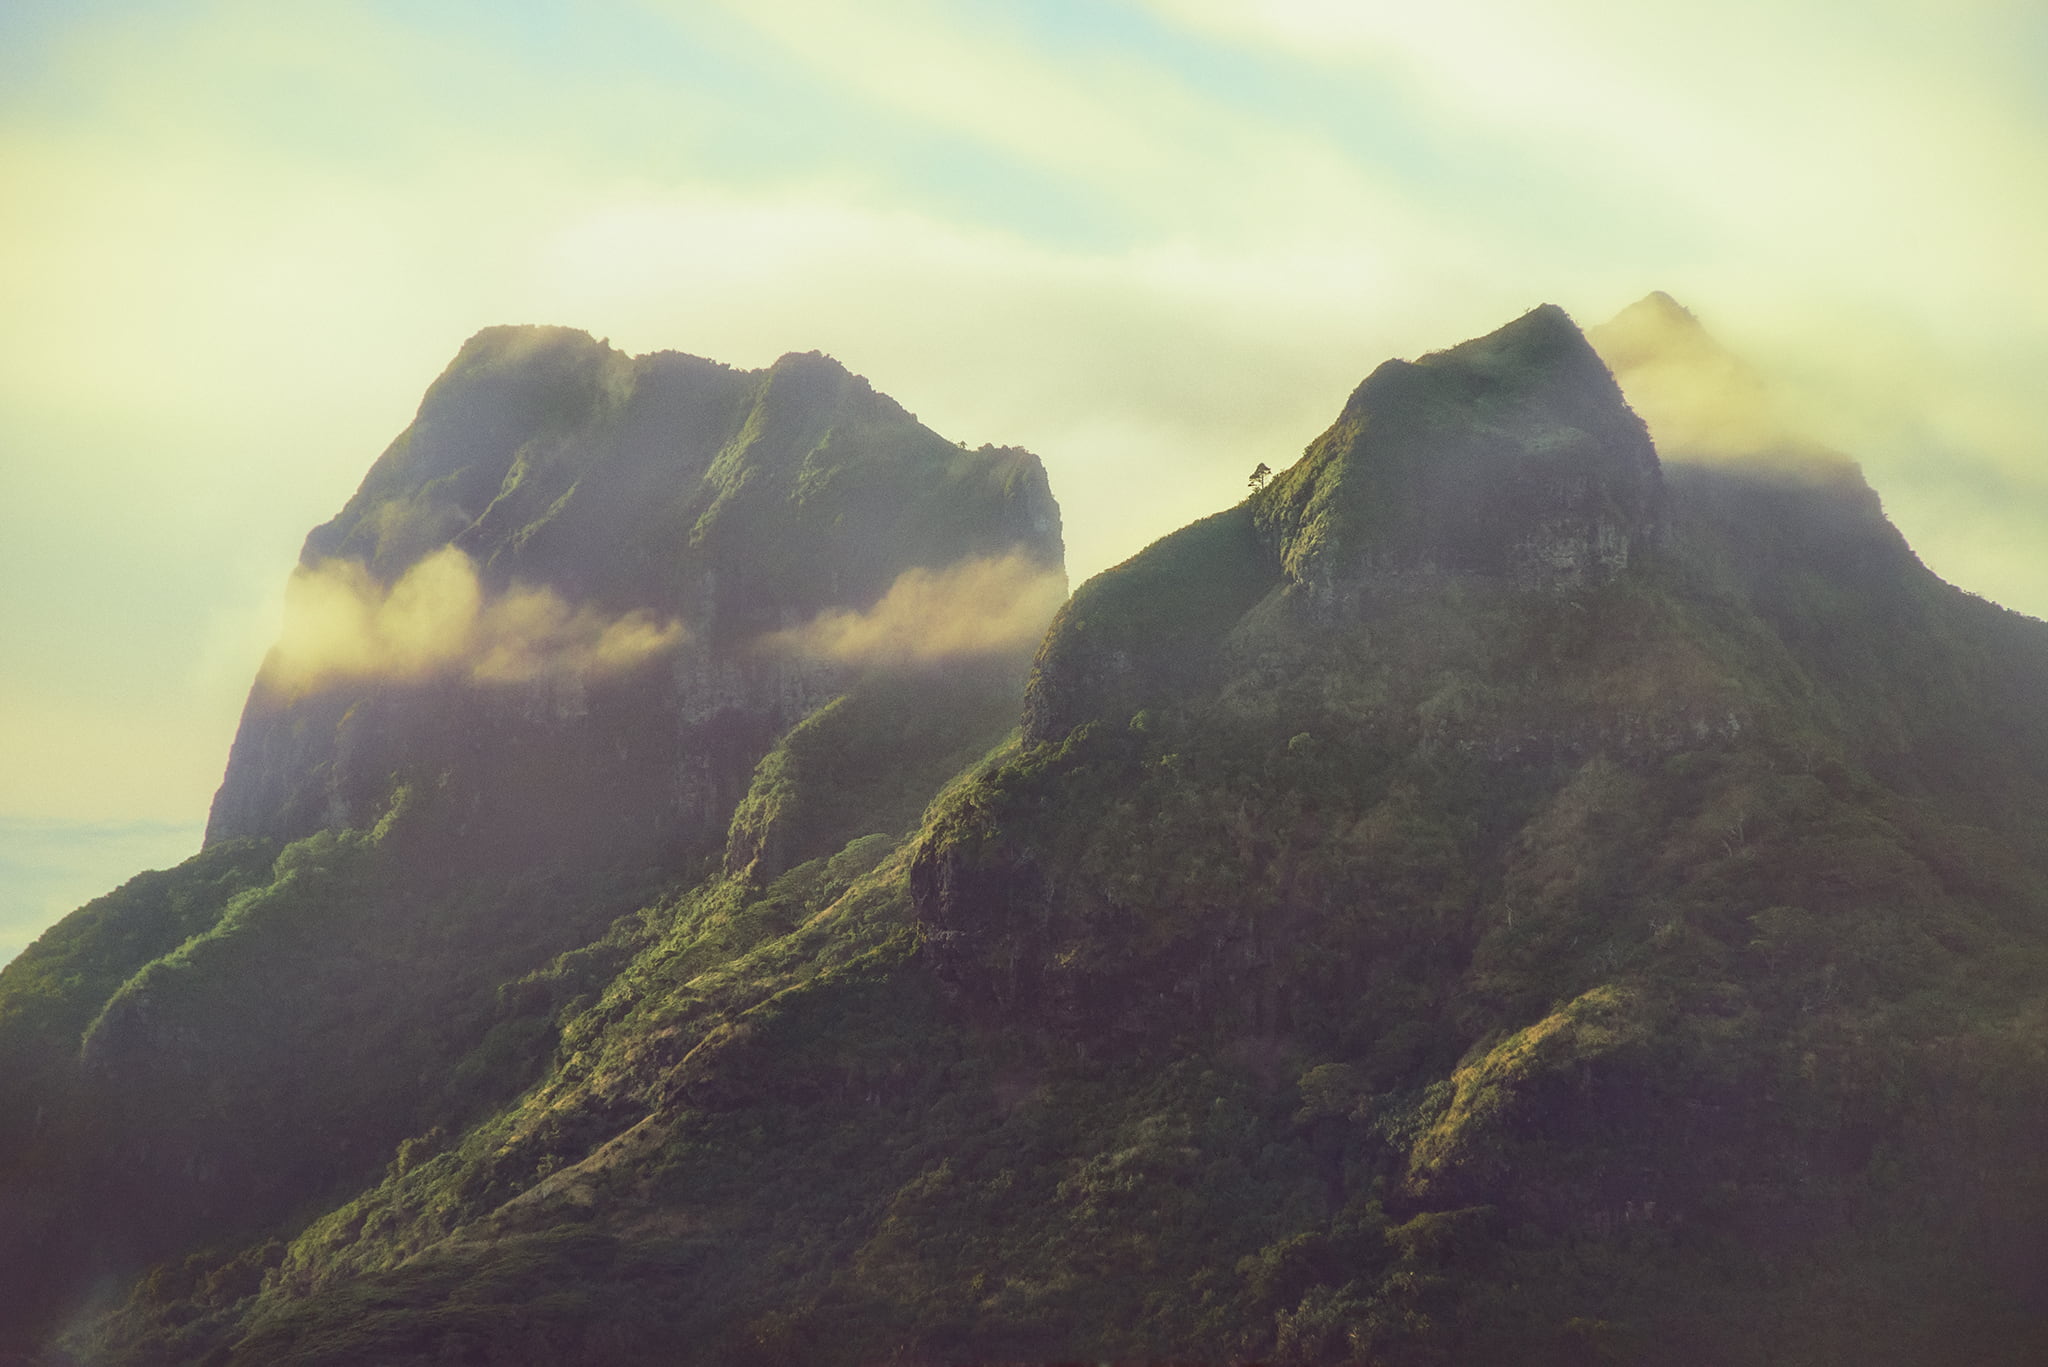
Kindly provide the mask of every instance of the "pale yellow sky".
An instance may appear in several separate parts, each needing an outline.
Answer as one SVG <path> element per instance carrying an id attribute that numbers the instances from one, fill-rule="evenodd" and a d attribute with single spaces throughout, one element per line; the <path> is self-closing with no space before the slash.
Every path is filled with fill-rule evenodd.
<path id="1" fill-rule="evenodd" d="M 1654 287 L 1671 291 L 1773 378 L 1817 430 L 1860 456 L 1898 523 L 1939 573 L 2026 612 L 2048 613 L 2048 431 L 2047 102 L 2048 23 L 2036 5 L 1887 0 L 1862 5 L 1449 0 L 1427 6 L 1304 0 L 729 0 L 259 4 L 244 0 L 23 1 L 0 18 L 0 544 L 8 581 L 0 688 L 0 820 L 198 823 L 218 781 L 243 691 L 278 623 L 284 580 L 305 531 L 335 511 L 464 337 L 493 322 L 565 322 L 637 351 L 671 347 L 752 367 L 790 350 L 826 349 L 951 438 L 1031 446 L 1049 465 L 1077 580 L 1240 494 L 1245 469 L 1289 461 L 1379 360 L 1445 346 L 1548 300 L 1592 324 Z"/>

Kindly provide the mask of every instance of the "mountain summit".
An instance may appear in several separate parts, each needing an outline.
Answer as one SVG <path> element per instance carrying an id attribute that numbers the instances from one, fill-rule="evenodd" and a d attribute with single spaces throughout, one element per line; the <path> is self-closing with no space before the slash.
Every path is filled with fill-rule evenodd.
<path id="1" fill-rule="evenodd" d="M 1647 432 L 1595 351 L 1563 310 L 1546 304 L 1486 336 L 1414 361 L 1388 360 L 1355 389 L 1334 424 L 1248 503 L 1176 534 L 1083 588 L 1060 618 L 1042 651 L 1026 710 L 1026 737 L 1051 741 L 1087 716 L 1169 698 L 1220 659 L 1217 648 L 1251 606 L 1272 593 L 1291 610 L 1315 603 L 1339 620 L 1353 620 L 1393 594 L 1428 599 L 1457 582 L 1482 595 L 1534 590 L 1567 594 L 1603 584 L 1643 560 L 1663 536 L 1668 518 L 1661 465 Z"/>
<path id="2" fill-rule="evenodd" d="M 622 358 L 577 333 L 491 333 L 471 345 L 340 520 L 314 534 L 298 583 L 311 621 L 264 667 L 207 850 L 81 909 L 0 974 L 0 1314 L 50 1362 L 316 1365 L 1186 1361 L 1299 1363 L 2032 1364 L 2048 1359 L 2048 717 L 2048 627 L 1951 589 L 1916 560 L 1860 479 L 1786 476 L 1798 448 L 1663 462 L 1624 395 L 1654 371 L 1706 414 L 1718 383 L 1689 320 L 1653 299 L 1650 344 L 1631 351 L 1545 307 L 1480 340 L 1374 371 L 1291 469 L 1081 586 L 1024 659 L 1053 603 L 1029 591 L 1057 561 L 1043 476 L 1023 453 L 950 447 L 822 357 L 749 375 L 682 358 Z"/>
<path id="3" fill-rule="evenodd" d="M 845 688 L 861 668 L 841 651 L 790 649 L 807 623 L 872 610 L 906 573 L 1005 560 L 1007 585 L 1047 613 L 1064 594 L 1059 514 L 1037 458 L 1014 448 L 963 451 L 824 355 L 790 355 L 755 373 L 672 352 L 630 358 L 571 328 L 489 328 L 467 342 L 343 511 L 309 535 L 288 603 L 287 631 L 253 686 L 208 829 L 209 845 L 237 837 L 288 839 L 372 822 L 397 773 L 427 776 L 462 816 L 463 839 L 480 861 L 579 860 L 618 864 L 691 857 L 724 840 L 726 819 L 773 740 Z M 1035 638 L 1035 620 L 984 652 L 1022 660 Z M 974 603 L 999 619 L 1016 604 Z"/>
<path id="4" fill-rule="evenodd" d="M 1388 361 L 1358 387 L 1335 423 L 1261 501 L 1260 523 L 1291 579 L 1329 595 L 1345 585 L 1414 572 L 1474 573 L 1548 584 L 1588 584 L 1613 575 L 1657 537 L 1664 515 L 1660 469 L 1648 436 L 1596 353 L 1562 310 L 1546 304 L 1487 336 L 1413 362 Z"/>
<path id="5" fill-rule="evenodd" d="M 468 340 L 339 515 L 310 534 L 288 589 L 284 631 L 252 686 L 200 856 L 179 870 L 141 878 L 51 930 L 0 977 L 0 1160 L 35 1176 L 0 1189 L 0 1297 L 17 1335 L 101 1277 L 256 1230 L 373 1182 L 394 1144 L 428 1130 L 459 1129 L 526 1084 L 535 1039 L 503 1027 L 519 981 L 710 866 L 751 887 L 866 837 L 870 860 L 914 823 L 933 790 L 1008 731 L 1032 648 L 1066 590 L 1058 508 L 1030 452 L 950 443 L 827 356 L 793 353 L 754 373 L 671 352 L 631 358 L 573 328 L 494 327 Z"/>

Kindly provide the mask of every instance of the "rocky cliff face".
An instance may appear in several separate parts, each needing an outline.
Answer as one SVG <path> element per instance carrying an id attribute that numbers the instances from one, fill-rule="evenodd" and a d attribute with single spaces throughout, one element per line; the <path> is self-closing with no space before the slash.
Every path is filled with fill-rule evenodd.
<path id="1" fill-rule="evenodd" d="M 1037 459 L 1016 449 L 961 450 L 825 356 L 790 355 L 760 373 L 666 352 L 634 359 L 571 329 L 497 328 L 477 334 L 429 390 L 416 419 L 374 466 L 348 507 L 306 539 L 288 634 L 254 685 L 209 825 L 208 843 L 246 836 L 286 839 L 373 822 L 402 780 L 441 787 L 460 843 L 475 862 L 674 860 L 716 847 L 758 761 L 788 728 L 850 685 L 860 668 L 829 653 L 777 647 L 777 638 L 825 615 L 871 609 L 904 572 L 1016 556 L 1050 578 L 1061 572 L 1059 516 Z"/>
<path id="2" fill-rule="evenodd" d="M 532 1068 L 531 1045 L 504 1027 L 506 992 L 726 851 L 736 879 L 749 887 L 858 839 L 899 837 L 940 784 L 1012 728 L 1028 655 L 1065 589 L 1058 509 L 1037 458 L 1016 448 L 961 448 L 825 356 L 791 355 L 756 373 L 670 352 L 633 358 L 568 328 L 492 328 L 469 340 L 340 514 L 307 537 L 281 638 L 251 690 L 200 858 L 149 893 L 103 907 L 11 965 L 0 1020 L 0 1078 L 38 1120 L 0 1132 L 0 1173 L 26 1163 L 35 1185 L 0 1189 L 0 1265 L 26 1267 L 37 1243 L 64 1250 L 35 1276 L 0 1288 L 0 1344 L 103 1272 L 248 1230 L 364 1181 L 406 1135 L 457 1124 Z"/>
<path id="3" fill-rule="evenodd" d="M 1289 578 L 1328 598 L 1358 584 L 1411 574 L 1477 574 L 1533 588 L 1596 585 L 1622 571 L 1659 537 L 1666 517 L 1660 467 L 1647 432 L 1594 350 L 1564 312 L 1546 304 L 1494 333 L 1413 362 L 1388 361 L 1359 385 L 1334 425 L 1256 501 L 1256 521 Z"/>
<path id="4" fill-rule="evenodd" d="M 1361 622 L 1391 598 L 1451 592 L 1569 594 L 1605 585 L 1655 549 L 1666 532 L 1668 513 L 1662 470 L 1649 436 L 1597 354 L 1562 310 L 1544 305 L 1492 334 L 1412 362 L 1387 361 L 1359 385 L 1330 429 L 1247 503 L 1175 534 L 1078 592 L 1045 642 L 1026 703 L 1026 735 L 1034 741 L 1054 741 L 1088 718 L 1128 714 L 1214 682 L 1227 638 L 1259 600 L 1276 593 L 1288 611 L 1320 611 L 1332 625 Z"/>
<path id="5" fill-rule="evenodd" d="M 31 1074 L 54 1119 L 0 1125 L 0 1270 L 58 1248 L 40 1305 L 99 1271 L 119 1291 L 75 1320 L 63 1346 L 90 1363 L 314 1364 L 1033 1361 L 1810 1363 L 2025 1367 L 2047 1359 L 2048 1057 L 2048 629 L 1943 586 L 1909 554 L 1859 483 L 1784 475 L 1769 455 L 1645 471 L 1639 426 L 1550 312 L 1367 385 L 1331 437 L 1260 496 L 1185 529 L 1081 588 L 1045 640 L 1020 737 L 999 669 L 938 668 L 905 644 L 762 753 L 717 847 L 679 873 L 461 865 L 474 759 L 404 780 L 375 822 L 276 844 L 222 839 L 189 865 L 98 903 L 0 977 L 0 1083 Z M 552 643 L 588 650 L 637 610 L 627 642 L 723 641 L 694 697 L 744 705 L 746 640 L 871 668 L 886 603 L 932 603 L 966 578 L 900 575 L 867 614 L 717 627 L 725 575 L 691 597 L 640 597 L 558 577 Z M 483 606 L 473 656 L 421 655 L 398 617 L 373 644 L 474 726 L 482 689 L 533 664 Z M 352 541 L 342 586 L 415 606 L 451 564 L 429 539 L 378 560 L 387 518 Z M 672 725 L 679 655 L 629 651 L 647 670 L 606 675 L 604 687 L 650 687 Z M 481 542 L 469 553 L 479 604 L 505 603 L 539 570 L 495 581 Z M 523 746 L 555 714 L 506 723 Z"/>

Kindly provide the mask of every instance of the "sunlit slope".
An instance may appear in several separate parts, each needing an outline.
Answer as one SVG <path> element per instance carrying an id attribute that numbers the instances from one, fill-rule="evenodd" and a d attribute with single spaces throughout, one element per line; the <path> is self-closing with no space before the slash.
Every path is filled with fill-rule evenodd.
<path id="1" fill-rule="evenodd" d="M 813 714 L 757 763 L 719 864 L 642 896 L 640 908 L 498 993 L 492 1035 L 528 1062 L 464 1065 L 524 1088 L 394 1142 L 359 1192 L 250 1238 L 170 1259 L 65 1341 L 92 1361 L 269 1364 L 1241 1360 L 1378 1363 L 2035 1363 L 2048 1351 L 2048 1168 L 2038 1144 L 2048 1110 L 2048 628 L 1955 592 L 1917 563 L 1851 465 L 1758 446 L 1741 461 L 1662 463 L 1612 375 L 1567 318 L 1546 308 L 1465 346 L 1376 372 L 1304 456 L 1260 491 L 1081 587 L 1050 628 L 1007 741 L 916 691 L 868 692 Z M 929 726 L 928 759 L 881 775 L 882 736 Z M 913 827 L 862 829 L 856 813 L 921 809 Z"/>
<path id="2" fill-rule="evenodd" d="M 940 783 L 1012 729 L 1029 654 L 1064 590 L 1058 513 L 1036 458 L 1018 449 L 961 449 L 822 355 L 791 356 L 758 373 L 671 354 L 631 358 L 568 329 L 490 329 L 468 343 L 341 515 L 309 536 L 280 641 L 254 685 L 203 854 L 176 870 L 143 878 L 57 925 L 0 975 L 0 1202 L 0 1323 L 24 1343 L 166 1257 L 292 1231 L 381 1172 L 397 1142 L 427 1131 L 459 1132 L 536 1078 L 553 1036 L 507 1004 L 524 976 L 712 867 L 761 881 L 858 836 L 902 834 Z M 938 649 L 904 647 L 905 603 L 936 627 L 946 615 L 1002 627 L 954 634 Z"/>

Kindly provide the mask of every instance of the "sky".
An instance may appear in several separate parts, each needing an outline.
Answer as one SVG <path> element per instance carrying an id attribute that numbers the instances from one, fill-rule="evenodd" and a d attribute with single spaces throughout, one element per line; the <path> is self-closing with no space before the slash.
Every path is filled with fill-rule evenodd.
<path id="1" fill-rule="evenodd" d="M 2032 0 L 1721 0 L 1434 0 L 583 0 L 12 0 L 0 9 L 0 917 L 0 960 L 73 904 L 195 849 L 249 681 L 279 626 L 285 580 L 305 532 L 337 510 L 466 336 L 496 322 L 568 323 L 634 352 L 671 348 L 756 367 L 787 351 L 827 350 L 951 439 L 1028 446 L 1044 459 L 1063 509 L 1075 582 L 1240 495 L 1253 464 L 1287 465 L 1378 361 L 1439 349 L 1551 301 L 1590 326 L 1655 288 L 1672 293 L 1764 374 L 1818 436 L 1855 454 L 1920 555 L 1943 577 L 2023 612 L 2048 616 L 2048 134 L 2048 9 Z"/>

